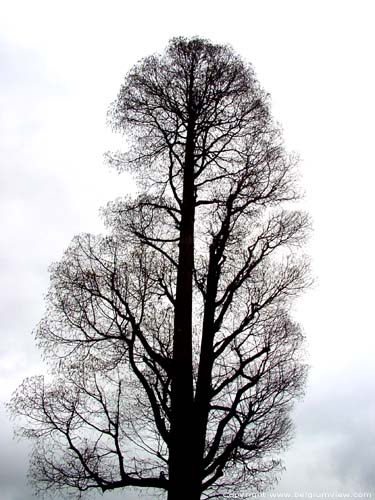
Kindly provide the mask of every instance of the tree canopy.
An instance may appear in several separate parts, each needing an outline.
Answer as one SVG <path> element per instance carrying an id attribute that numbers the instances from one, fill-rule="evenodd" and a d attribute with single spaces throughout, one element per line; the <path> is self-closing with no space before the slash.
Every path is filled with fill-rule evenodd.
<path id="1" fill-rule="evenodd" d="M 139 193 L 110 203 L 103 211 L 108 232 L 104 235 L 83 234 L 74 238 L 61 261 L 52 266 L 46 313 L 36 330 L 37 342 L 49 360 L 53 376 L 50 381 L 38 376 L 26 380 L 15 393 L 9 405 L 14 414 L 25 417 L 18 430 L 21 435 L 36 440 L 29 475 L 38 489 L 78 494 L 95 489 L 104 491 L 127 487 L 152 487 L 168 492 L 168 500 L 214 498 L 228 495 L 235 487 L 236 495 L 267 489 L 281 472 L 279 453 L 287 445 L 291 432 L 290 411 L 294 399 L 302 394 L 306 370 L 300 352 L 303 336 L 290 314 L 290 301 L 309 284 L 308 262 L 299 252 L 309 230 L 309 216 L 291 206 L 299 197 L 296 158 L 285 151 L 281 131 L 270 115 L 269 99 L 256 80 L 253 69 L 229 48 L 198 38 L 174 38 L 163 54 L 145 58 L 130 70 L 109 113 L 110 125 L 127 136 L 127 151 L 108 154 L 108 161 L 120 171 L 130 171 L 138 181 Z"/>

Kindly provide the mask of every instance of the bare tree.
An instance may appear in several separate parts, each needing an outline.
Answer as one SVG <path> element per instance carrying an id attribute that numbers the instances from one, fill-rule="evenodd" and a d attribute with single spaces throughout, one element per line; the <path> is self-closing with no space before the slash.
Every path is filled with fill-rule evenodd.
<path id="1" fill-rule="evenodd" d="M 110 203 L 103 212 L 109 230 L 106 236 L 81 235 L 75 238 L 60 263 L 53 265 L 47 311 L 35 334 L 51 365 L 54 377 L 50 382 L 41 377 L 26 379 L 9 404 L 15 415 L 27 417 L 18 432 L 36 442 L 31 462 L 31 478 L 39 489 L 80 494 L 90 489 L 110 490 L 127 487 L 157 488 L 168 493 L 168 500 L 194 500 L 226 496 L 234 489 L 238 497 L 270 487 L 280 472 L 279 452 L 286 446 L 291 430 L 289 415 L 293 400 L 301 394 L 306 372 L 299 353 L 303 335 L 289 313 L 291 299 L 308 285 L 308 265 L 298 251 L 310 225 L 306 214 L 290 209 L 290 203 L 298 198 L 294 158 L 285 153 L 280 130 L 270 117 L 268 98 L 257 83 L 252 69 L 229 48 L 200 39 L 173 38 L 164 54 L 145 58 L 130 71 L 109 114 L 112 127 L 125 133 L 130 145 L 127 152 L 107 156 L 118 169 L 132 171 L 141 187 L 140 195 Z"/>

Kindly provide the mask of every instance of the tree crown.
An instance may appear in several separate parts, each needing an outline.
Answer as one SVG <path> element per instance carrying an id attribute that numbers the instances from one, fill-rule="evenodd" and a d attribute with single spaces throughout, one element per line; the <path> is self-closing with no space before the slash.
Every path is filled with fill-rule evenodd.
<path id="1" fill-rule="evenodd" d="M 109 161 L 120 170 L 130 170 L 138 180 L 141 193 L 110 203 L 103 211 L 108 230 L 105 236 L 80 235 L 74 239 L 61 261 L 52 267 L 46 314 L 36 330 L 37 341 L 54 365 L 55 381 L 47 384 L 40 376 L 26 380 L 9 403 L 14 413 L 28 418 L 20 433 L 37 441 L 30 473 L 39 488 L 82 492 L 96 488 L 106 490 L 129 486 L 152 487 L 167 490 L 172 500 L 173 480 L 193 461 L 198 493 L 214 498 L 236 489 L 236 493 L 265 489 L 276 477 L 281 465 L 275 455 L 287 444 L 291 430 L 289 414 L 293 400 L 302 393 L 306 370 L 299 354 L 303 336 L 298 325 L 290 317 L 290 301 L 309 284 L 308 263 L 296 250 L 302 245 L 310 228 L 307 214 L 280 206 L 298 199 L 295 158 L 285 152 L 280 130 L 270 116 L 269 99 L 256 80 L 251 66 L 245 63 L 227 46 L 216 45 L 199 38 L 173 38 L 164 54 L 147 57 L 130 70 L 108 115 L 114 129 L 126 133 L 130 146 L 125 153 L 108 154 Z M 190 451 L 190 463 L 183 459 L 177 449 L 183 443 Z"/>

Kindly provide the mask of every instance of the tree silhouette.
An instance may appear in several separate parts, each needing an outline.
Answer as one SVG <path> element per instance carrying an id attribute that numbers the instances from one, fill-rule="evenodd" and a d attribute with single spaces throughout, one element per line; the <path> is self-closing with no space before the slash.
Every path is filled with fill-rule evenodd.
<path id="1" fill-rule="evenodd" d="M 256 81 L 252 68 L 229 48 L 200 39 L 175 38 L 163 54 L 145 58 L 130 71 L 109 114 L 113 128 L 127 134 L 128 151 L 107 156 L 116 168 L 134 173 L 141 194 L 112 202 L 102 211 L 109 231 L 104 236 L 82 235 L 75 237 L 60 263 L 53 265 L 46 313 L 36 330 L 36 339 L 50 363 L 53 378 L 33 377 L 24 381 L 9 403 L 14 414 L 25 417 L 18 433 L 35 441 L 29 476 L 38 489 L 78 495 L 93 488 L 104 491 L 127 487 L 157 488 L 168 493 L 168 500 L 223 497 L 235 490 L 237 497 L 270 487 L 280 471 L 279 451 L 287 444 L 291 429 L 289 414 L 293 400 L 302 392 L 306 372 L 299 353 L 303 335 L 289 313 L 291 299 L 309 284 L 308 266 L 298 250 L 309 228 L 308 216 L 289 207 L 298 197 L 295 159 L 285 152 L 279 127 L 271 120 L 268 98 Z"/>

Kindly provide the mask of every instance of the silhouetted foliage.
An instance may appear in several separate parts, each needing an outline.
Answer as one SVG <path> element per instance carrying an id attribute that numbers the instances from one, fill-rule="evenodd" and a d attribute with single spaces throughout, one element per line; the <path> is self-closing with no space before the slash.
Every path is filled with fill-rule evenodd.
<path id="1" fill-rule="evenodd" d="M 104 491 L 130 486 L 159 488 L 168 492 L 168 500 L 222 497 L 235 490 L 237 497 L 270 487 L 280 471 L 279 453 L 287 444 L 291 429 L 289 414 L 293 400 L 301 394 L 306 371 L 298 353 L 303 339 L 299 326 L 289 317 L 290 300 L 308 285 L 308 264 L 297 252 L 310 226 L 306 214 L 290 209 L 290 203 L 298 198 L 294 158 L 285 153 L 280 130 L 270 117 L 268 98 L 255 79 L 251 66 L 244 63 L 230 48 L 199 39 L 173 38 L 164 54 L 145 58 L 130 71 L 109 114 L 113 128 L 125 133 L 130 145 L 126 153 L 109 154 L 107 159 L 119 169 L 133 172 L 142 190 L 139 195 L 110 203 L 103 212 L 109 232 L 104 236 L 77 235 L 60 262 L 52 267 L 46 314 L 37 329 L 35 338 L 49 360 L 54 374 L 50 382 L 41 377 L 26 379 L 9 403 L 14 414 L 27 417 L 19 433 L 36 441 L 31 463 L 31 479 L 39 490 L 77 493 L 98 488 Z"/>

